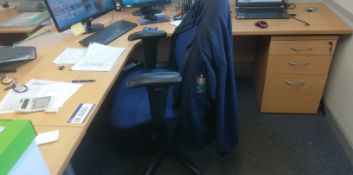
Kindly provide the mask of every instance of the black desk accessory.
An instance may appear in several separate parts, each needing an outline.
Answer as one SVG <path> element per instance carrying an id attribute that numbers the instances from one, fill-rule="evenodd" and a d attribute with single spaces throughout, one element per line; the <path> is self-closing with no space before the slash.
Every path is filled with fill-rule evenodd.
<path id="1" fill-rule="evenodd" d="M 182 4 L 181 11 L 182 12 L 174 16 L 173 17 L 174 20 L 182 20 L 186 14 L 187 12 L 191 7 L 194 2 L 193 0 L 184 0 Z"/>
<path id="2" fill-rule="evenodd" d="M 10 6 L 8 2 L 7 1 L 3 3 L 2 2 L 2 7 L 5 8 L 9 8 Z"/>
<path id="3" fill-rule="evenodd" d="M 164 14 L 160 13 L 161 14 L 157 14 L 153 15 L 156 16 L 151 18 L 147 17 L 148 18 L 144 17 L 137 17 L 139 21 L 140 24 L 143 25 L 150 24 L 159 23 L 166 22 L 170 21 L 169 17 Z"/>
<path id="4" fill-rule="evenodd" d="M 95 42 L 101 44 L 108 44 L 121 36 L 127 32 L 131 30 L 137 26 L 137 24 L 128 21 L 122 20 L 118 20 L 105 27 L 104 29 L 97 32 L 79 41 L 80 44 L 84 46 L 89 46 L 89 44 Z"/>
<path id="5" fill-rule="evenodd" d="M 23 46 L 18 47 L 4 46 L 0 46 L 0 72 L 13 72 L 17 70 L 15 69 L 25 62 L 29 61 L 30 60 L 36 59 L 37 56 L 35 47 L 21 47 Z"/>
<path id="6" fill-rule="evenodd" d="M 305 10 L 305 11 L 310 13 L 315 12 L 316 12 L 319 10 L 315 7 L 307 7 Z"/>

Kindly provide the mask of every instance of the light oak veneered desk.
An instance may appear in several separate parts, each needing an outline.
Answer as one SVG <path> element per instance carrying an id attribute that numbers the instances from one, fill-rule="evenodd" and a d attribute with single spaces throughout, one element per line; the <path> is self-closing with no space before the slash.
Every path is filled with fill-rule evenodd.
<path id="1" fill-rule="evenodd" d="M 280 112 L 315 113 L 325 85 L 332 57 L 339 35 L 353 33 L 350 28 L 324 5 L 320 4 L 298 4 L 296 9 L 289 10 L 289 13 L 296 13 L 298 18 L 308 22 L 312 25 L 308 27 L 302 23 L 292 19 L 274 20 L 266 20 L 269 24 L 268 29 L 261 29 L 254 26 L 255 20 L 236 20 L 233 15 L 232 24 L 236 50 L 241 43 L 237 41 L 237 37 L 246 36 L 256 36 L 256 45 L 254 45 L 256 53 L 255 66 L 255 74 L 257 94 L 262 112 Z M 62 37 L 51 40 L 37 48 L 38 55 L 37 59 L 23 66 L 15 73 L 11 74 L 21 82 L 27 82 L 32 79 L 39 79 L 61 81 L 68 81 L 74 79 L 96 79 L 95 83 L 84 84 L 65 104 L 57 114 L 36 113 L 30 114 L 1 114 L 0 119 L 30 119 L 38 131 L 43 131 L 55 129 L 59 129 L 61 134 L 58 142 L 40 146 L 40 148 L 52 174 L 61 174 L 69 161 L 98 111 L 109 93 L 126 61 L 139 43 L 138 41 L 131 42 L 127 41 L 127 36 L 134 32 L 142 30 L 144 26 L 139 26 L 131 31 L 114 41 L 109 45 L 126 49 L 119 59 L 111 72 L 86 72 L 70 71 L 68 67 L 60 72 L 52 62 L 66 47 L 83 47 L 77 42 L 87 36 L 75 36 L 62 34 Z M 92 103 L 96 105 L 84 124 L 69 125 L 67 121 L 80 103 Z M 120 12 L 112 12 L 93 21 L 108 24 L 113 20 L 128 20 L 137 23 L 137 19 L 131 15 L 131 10 Z M 169 23 L 163 23 L 152 25 L 168 32 L 169 36 L 173 33 L 175 27 Z M 319 10 L 315 13 L 307 13 L 303 10 L 308 6 L 316 6 Z M 52 26 L 41 29 L 38 33 L 50 29 L 54 35 L 56 31 Z M 6 91 L 0 91 L 0 98 L 4 97 Z M 166 11 L 175 14 L 176 12 Z M 236 56 L 240 53 L 235 52 Z"/>
<path id="2" fill-rule="evenodd" d="M 37 30 L 41 27 L 41 24 L 39 22 L 38 24 L 30 26 L 16 27 L 0 27 L 0 44 L 9 45 L 10 45 L 15 42 L 19 41 L 26 38 L 29 35 Z M 10 9 L 6 10 L 0 10 L 0 23 L 17 16 L 19 13 L 14 9 Z"/>
<path id="3" fill-rule="evenodd" d="M 236 36 L 249 36 L 254 35 L 258 36 L 256 50 L 254 69 L 256 91 L 261 112 L 278 113 L 316 113 L 323 93 L 331 62 L 338 39 L 340 34 L 352 34 L 352 29 L 343 22 L 327 7 L 323 4 L 298 4 L 295 9 L 287 10 L 291 14 L 296 14 L 296 18 L 306 21 L 311 25 L 306 27 L 302 22 L 292 19 L 279 19 L 266 20 L 270 26 L 265 29 L 255 27 L 254 24 L 257 20 L 233 20 L 233 34 Z M 305 7 L 314 6 L 319 10 L 316 12 L 306 12 Z M 235 40 L 235 46 L 242 44 Z"/>

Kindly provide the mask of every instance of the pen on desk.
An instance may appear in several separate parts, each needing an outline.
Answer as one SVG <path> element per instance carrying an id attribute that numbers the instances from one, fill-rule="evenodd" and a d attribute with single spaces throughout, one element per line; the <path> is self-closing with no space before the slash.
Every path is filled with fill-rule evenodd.
<path id="1" fill-rule="evenodd" d="M 68 82 L 75 83 L 82 83 L 91 82 L 95 82 L 96 80 L 91 79 L 88 79 L 84 80 L 72 80 Z"/>

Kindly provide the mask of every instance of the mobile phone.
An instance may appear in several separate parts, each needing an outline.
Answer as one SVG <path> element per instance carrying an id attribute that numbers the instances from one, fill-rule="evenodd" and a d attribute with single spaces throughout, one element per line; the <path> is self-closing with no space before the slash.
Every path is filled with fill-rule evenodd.
<path id="1" fill-rule="evenodd" d="M 17 109 L 16 112 L 27 113 L 37 112 L 41 111 L 45 111 L 45 110 L 50 108 L 53 102 L 53 97 L 51 96 L 43 96 L 43 97 L 25 98 L 20 99 L 20 101 Z"/>

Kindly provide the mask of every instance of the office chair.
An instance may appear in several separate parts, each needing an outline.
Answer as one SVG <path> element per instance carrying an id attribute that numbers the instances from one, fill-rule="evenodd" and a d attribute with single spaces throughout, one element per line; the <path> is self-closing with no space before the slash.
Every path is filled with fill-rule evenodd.
<path id="1" fill-rule="evenodd" d="M 179 127 L 184 124 L 189 126 L 182 126 L 180 131 L 184 134 L 193 136 L 186 139 L 193 140 L 203 145 L 211 140 L 210 138 L 216 136 L 219 150 L 221 154 L 229 152 L 237 143 L 237 135 L 235 110 L 235 88 L 233 64 L 233 50 L 231 30 L 231 21 L 228 0 L 201 0 L 196 2 L 184 19 L 181 25 L 175 31 L 172 38 L 171 54 L 169 60 L 169 69 L 156 67 L 157 63 L 156 55 L 157 51 L 158 39 L 166 37 L 166 33 L 162 31 L 144 31 L 131 34 L 128 39 L 132 41 L 134 40 L 141 39 L 143 44 L 145 57 L 143 68 L 137 68 L 134 70 L 126 70 L 113 91 L 113 99 L 111 111 L 112 124 L 117 128 L 129 128 L 141 125 L 148 124 L 156 126 L 160 137 L 164 140 L 167 140 L 167 136 L 166 121 L 177 118 Z M 180 100 L 188 100 L 190 95 L 195 92 L 184 92 L 185 87 L 195 88 L 195 86 L 188 86 L 193 80 L 196 84 L 197 92 L 204 96 L 213 89 L 207 87 L 207 93 L 202 78 L 196 77 L 193 70 L 201 70 L 214 72 L 214 77 L 209 77 L 208 81 L 215 81 L 211 78 L 220 79 L 216 82 L 213 82 L 214 92 L 208 100 L 207 109 L 203 111 L 199 108 L 195 109 L 191 109 L 189 104 L 179 107 Z M 181 116 L 185 110 L 192 119 L 194 113 L 208 111 L 211 112 L 207 117 L 213 117 L 214 126 L 209 131 L 213 131 L 215 126 L 218 132 L 210 137 L 203 137 L 202 132 L 205 128 L 202 125 L 200 130 L 195 126 L 191 126 L 194 121 L 190 121 L 190 118 Z M 168 147 L 164 147 L 150 163 L 144 174 L 151 174 L 155 169 L 158 162 L 164 153 L 168 153 L 173 156 L 195 174 L 200 174 L 200 171 L 190 162 L 169 151 Z M 212 55 L 209 62 L 205 61 L 202 57 L 209 54 Z M 212 99 L 219 94 L 224 96 L 221 98 Z M 207 29 L 205 28 L 211 25 L 217 26 Z M 220 43 L 214 43 L 211 41 L 217 41 Z M 208 71 L 206 67 L 211 68 Z M 210 50 L 202 50 L 206 48 Z"/>
<path id="2" fill-rule="evenodd" d="M 180 74 L 174 70 L 157 67 L 157 48 L 159 39 L 167 36 L 166 32 L 158 30 L 159 31 L 142 31 L 131 34 L 128 38 L 131 41 L 141 39 L 143 44 L 145 58 L 143 67 L 139 64 L 132 66 L 125 66 L 129 68 L 123 70 L 122 74 L 116 86 L 113 91 L 113 100 L 111 110 L 111 115 L 112 123 L 115 128 L 131 128 L 136 126 L 148 124 L 153 126 L 164 145 L 156 155 L 150 162 L 144 172 L 144 175 L 150 175 L 155 171 L 159 161 L 165 155 L 169 155 L 177 160 L 183 165 L 189 169 L 193 174 L 197 175 L 201 173 L 191 162 L 175 152 L 170 146 L 168 142 L 168 132 L 166 122 L 175 118 L 175 112 L 173 106 L 173 87 L 183 81 Z"/>

